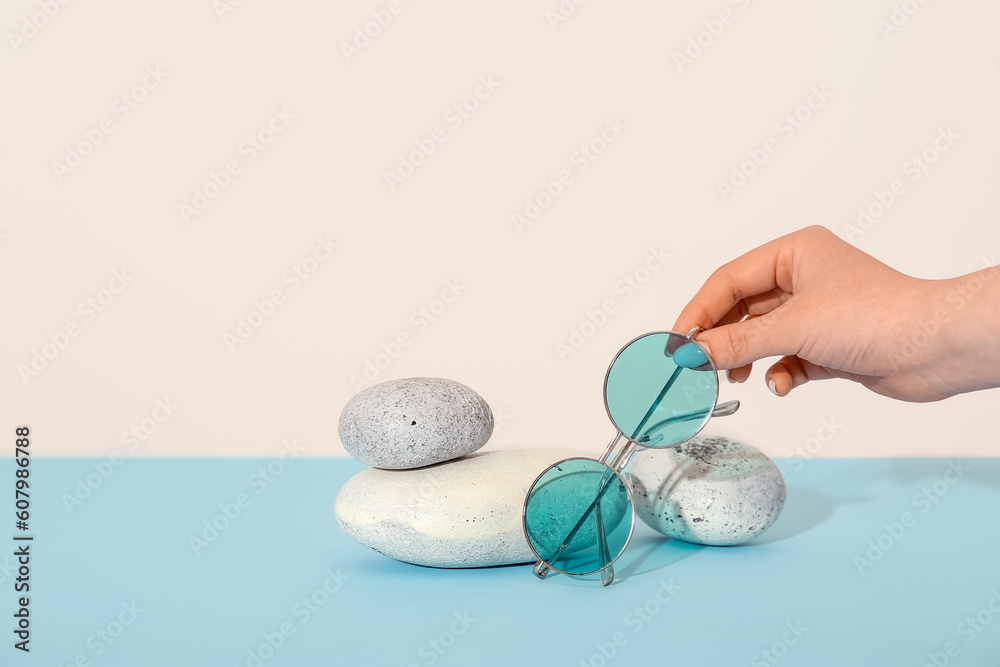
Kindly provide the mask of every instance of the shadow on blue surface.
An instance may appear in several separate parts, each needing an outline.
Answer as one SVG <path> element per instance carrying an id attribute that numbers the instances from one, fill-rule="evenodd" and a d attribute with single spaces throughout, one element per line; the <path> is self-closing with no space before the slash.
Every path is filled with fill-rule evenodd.
<path id="1" fill-rule="evenodd" d="M 778 518 L 772 526 L 760 536 L 742 546 L 753 546 L 777 542 L 795 537 L 815 528 L 832 516 L 836 505 L 833 500 L 822 494 L 813 490 L 799 487 L 788 487 L 785 504 Z"/>
<path id="2" fill-rule="evenodd" d="M 693 555 L 706 548 L 705 546 L 688 543 L 672 539 L 651 532 L 647 534 L 636 534 L 631 541 L 626 552 L 622 555 L 616 563 L 616 582 L 624 581 L 631 577 L 644 574 L 665 568 Z"/>
<path id="3" fill-rule="evenodd" d="M 671 539 L 654 532 L 643 525 L 637 525 L 636 531 L 625 552 L 615 563 L 616 574 L 615 583 L 623 582 L 628 578 L 646 574 L 666 568 L 697 553 L 707 547 Z M 488 573 L 516 572 L 518 576 L 526 576 L 530 582 L 532 563 L 515 564 L 480 568 L 435 568 L 398 561 L 383 556 L 372 550 L 357 545 L 352 551 L 356 551 L 356 559 L 340 563 L 375 576 L 433 581 L 442 577 L 452 580 L 467 577 L 473 578 Z M 568 578 L 579 581 L 600 581 L 598 574 Z M 550 578 L 563 578 L 561 574 L 553 573 Z"/>

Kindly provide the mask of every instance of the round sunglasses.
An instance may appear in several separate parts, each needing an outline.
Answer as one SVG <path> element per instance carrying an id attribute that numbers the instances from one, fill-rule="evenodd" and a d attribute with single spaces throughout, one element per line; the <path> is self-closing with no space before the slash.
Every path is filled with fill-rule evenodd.
<path id="1" fill-rule="evenodd" d="M 522 512 L 523 531 L 530 547 L 538 560 L 532 572 L 541 579 L 552 571 L 573 575 L 601 573 L 602 584 L 609 585 L 614 579 L 613 562 L 624 552 L 635 525 L 632 490 L 623 471 L 637 451 L 646 448 L 670 448 L 683 443 L 699 433 L 711 417 L 731 415 L 739 408 L 738 400 L 717 405 L 719 384 L 716 368 L 704 347 L 692 338 L 701 329 L 697 326 L 685 335 L 671 331 L 647 333 L 629 342 L 616 355 L 608 369 L 604 385 L 604 407 L 618 431 L 598 460 L 576 456 L 554 463 L 537 477 L 527 493 Z M 615 453 L 616 447 L 624 437 L 626 444 Z"/>

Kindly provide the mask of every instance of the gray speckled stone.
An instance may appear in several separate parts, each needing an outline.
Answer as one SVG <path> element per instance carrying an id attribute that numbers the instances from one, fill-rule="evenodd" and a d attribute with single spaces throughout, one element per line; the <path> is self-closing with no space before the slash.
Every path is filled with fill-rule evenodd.
<path id="1" fill-rule="evenodd" d="M 336 499 L 335 514 L 342 529 L 357 542 L 398 560 L 434 567 L 475 567 L 530 562 L 535 560 L 523 535 L 521 511 L 529 486 L 546 467 L 576 453 L 557 449 L 479 452 L 457 460 L 415 470 L 383 470 L 370 468 L 351 478 L 341 489 Z"/>
<path id="2" fill-rule="evenodd" d="M 470 388 L 458 382 L 440 378 L 409 378 L 384 382 L 365 389 L 350 399 L 343 409 L 339 424 L 339 434 L 346 451 L 358 461 L 374 467 L 399 470 L 420 467 L 460 457 L 476 451 L 490 439 L 494 425 L 493 414 L 485 400 Z"/>
<path id="3" fill-rule="evenodd" d="M 750 445 L 725 437 L 698 436 L 676 448 L 641 451 L 631 471 L 636 511 L 640 518 L 656 530 L 676 539 L 699 544 L 718 546 L 739 544 L 754 538 L 768 528 L 778 517 L 786 497 L 785 483 L 779 470 L 767 456 Z"/>

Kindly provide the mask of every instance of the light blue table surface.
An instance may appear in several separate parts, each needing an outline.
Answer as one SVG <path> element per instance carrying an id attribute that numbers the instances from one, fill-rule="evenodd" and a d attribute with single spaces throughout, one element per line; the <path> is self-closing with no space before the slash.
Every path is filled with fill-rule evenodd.
<path id="1" fill-rule="evenodd" d="M 128 459 L 70 513 L 64 501 L 101 459 L 35 459 L 31 465 L 31 653 L 14 650 L 15 591 L 13 460 L 0 460 L 0 516 L 5 517 L 0 532 L 0 605 L 4 617 L 0 665 L 244 666 L 379 665 L 395 666 L 582 665 L 913 665 L 1000 666 L 1000 459 L 899 459 L 779 460 L 790 490 L 780 519 L 751 545 L 725 548 L 702 547 L 664 539 L 639 522 L 627 553 L 618 562 L 616 584 L 604 589 L 596 580 L 555 576 L 539 582 L 526 566 L 457 570 L 425 568 L 395 561 L 351 542 L 337 526 L 332 510 L 338 489 L 364 466 L 346 459 L 299 459 L 265 484 L 250 478 L 267 459 Z M 243 492 L 251 501 L 229 525 L 196 553 L 189 541 Z"/>

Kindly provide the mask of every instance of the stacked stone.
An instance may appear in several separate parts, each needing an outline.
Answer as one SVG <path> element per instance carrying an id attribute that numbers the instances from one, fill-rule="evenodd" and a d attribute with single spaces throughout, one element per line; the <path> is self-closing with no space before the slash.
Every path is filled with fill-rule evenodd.
<path id="1" fill-rule="evenodd" d="M 530 562 L 533 558 L 522 531 L 521 509 L 530 484 L 549 465 L 573 454 L 562 450 L 497 451 L 479 452 L 492 435 L 495 420 L 487 402 L 472 389 L 456 381 L 437 378 L 409 378 L 380 383 L 357 394 L 344 406 L 338 430 L 344 447 L 353 458 L 372 467 L 351 478 L 338 493 L 334 512 L 342 529 L 355 541 L 398 560 L 435 567 L 475 567 Z"/>

